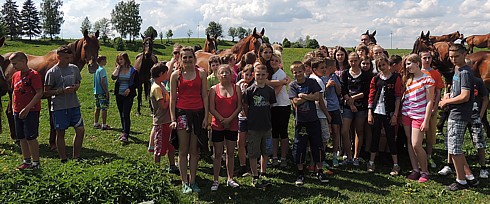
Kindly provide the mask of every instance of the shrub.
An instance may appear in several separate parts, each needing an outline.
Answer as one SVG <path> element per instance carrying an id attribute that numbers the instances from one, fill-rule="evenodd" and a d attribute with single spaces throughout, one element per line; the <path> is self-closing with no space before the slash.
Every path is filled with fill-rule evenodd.
<path id="1" fill-rule="evenodd" d="M 118 51 L 124 51 L 125 49 L 125 47 L 123 39 L 120 37 L 116 37 L 114 40 L 114 48 Z"/>

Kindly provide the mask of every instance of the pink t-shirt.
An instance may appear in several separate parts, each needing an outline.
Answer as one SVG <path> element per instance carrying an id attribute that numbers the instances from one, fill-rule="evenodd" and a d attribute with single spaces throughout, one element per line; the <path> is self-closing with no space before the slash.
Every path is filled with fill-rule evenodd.
<path id="1" fill-rule="evenodd" d="M 427 102 L 426 97 L 426 89 L 435 85 L 434 79 L 428 74 L 424 73 L 421 77 L 417 78 L 413 78 L 412 82 L 406 86 L 406 89 L 404 93 L 404 97 L 402 109 L 402 114 L 415 120 L 424 119 L 425 115 Z"/>

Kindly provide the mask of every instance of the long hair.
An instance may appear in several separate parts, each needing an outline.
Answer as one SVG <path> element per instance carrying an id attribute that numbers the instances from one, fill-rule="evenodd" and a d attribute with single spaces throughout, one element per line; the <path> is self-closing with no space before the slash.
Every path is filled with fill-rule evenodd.
<path id="1" fill-rule="evenodd" d="M 417 54 L 410 54 L 406 56 L 404 56 L 402 63 L 403 61 L 403 73 L 402 80 L 406 88 L 412 82 L 414 75 L 413 77 L 413 73 L 409 73 L 406 67 L 406 61 L 409 61 L 413 63 L 418 63 L 420 67 L 421 63 L 421 59 L 419 55 Z"/>
<path id="2" fill-rule="evenodd" d="M 345 70 L 346 69 L 350 68 L 350 66 L 348 62 L 348 53 L 345 48 L 344 48 L 340 46 L 337 46 L 334 48 L 333 59 L 335 59 L 336 63 L 337 70 L 340 66 L 338 65 L 342 64 Z M 339 52 L 344 52 L 345 56 L 345 58 L 343 62 L 339 62 L 336 58 L 336 54 Z"/>
<path id="3" fill-rule="evenodd" d="M 183 60 L 182 58 L 185 52 L 191 52 L 195 62 L 197 60 L 196 57 L 193 47 L 189 46 L 186 46 L 182 48 L 180 52 L 181 54 L 180 53 L 181 60 Z M 181 63 L 179 68 L 183 69 L 181 68 L 183 68 L 183 63 Z"/>
<path id="4" fill-rule="evenodd" d="M 267 61 L 263 58 L 262 53 L 265 49 L 269 48 L 271 51 L 272 53 L 273 49 L 272 46 L 268 43 L 263 43 L 260 47 L 259 49 L 258 56 L 260 63 L 266 65 Z"/>
<path id="5" fill-rule="evenodd" d="M 121 57 L 125 62 L 125 66 L 128 66 L 128 68 L 131 64 L 131 62 L 127 53 L 126 52 L 123 52 L 119 53 L 116 59 L 116 66 L 121 66 L 121 63 L 120 65 L 117 59 L 119 59 Z"/>

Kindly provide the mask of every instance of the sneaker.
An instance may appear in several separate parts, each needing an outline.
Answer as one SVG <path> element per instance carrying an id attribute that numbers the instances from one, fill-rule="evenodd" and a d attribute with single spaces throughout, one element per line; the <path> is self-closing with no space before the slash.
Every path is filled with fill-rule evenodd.
<path id="1" fill-rule="evenodd" d="M 218 181 L 214 181 L 211 187 L 211 191 L 217 191 L 219 187 L 219 182 Z"/>
<path id="2" fill-rule="evenodd" d="M 419 180 L 420 176 L 421 176 L 420 173 L 420 172 L 415 171 L 411 171 L 413 172 L 407 176 L 408 179 L 413 180 Z"/>
<path id="3" fill-rule="evenodd" d="M 254 179 L 256 178 L 252 179 L 252 186 L 255 188 L 263 188 L 265 187 L 260 180 L 261 179 Z"/>
<path id="4" fill-rule="evenodd" d="M 147 150 L 149 153 L 153 153 L 154 151 L 154 147 L 153 146 L 149 146 Z"/>
<path id="5" fill-rule="evenodd" d="M 111 130 L 112 128 L 108 125 L 102 125 L 100 129 L 103 130 Z"/>
<path id="6" fill-rule="evenodd" d="M 37 170 L 35 169 L 40 169 L 40 163 L 38 162 L 33 162 L 30 168 L 30 169 Z"/>
<path id="7" fill-rule="evenodd" d="M 431 168 L 437 168 L 437 166 L 433 159 L 430 157 L 428 159 L 428 163 Z"/>
<path id="8" fill-rule="evenodd" d="M 182 185 L 182 190 L 181 190 L 183 194 L 188 194 L 192 192 L 193 191 L 191 187 L 186 183 Z"/>
<path id="9" fill-rule="evenodd" d="M 190 187 L 192 190 L 192 192 L 200 193 L 201 191 L 201 190 L 198 186 L 196 182 L 194 182 L 194 183 L 190 185 Z"/>
<path id="10" fill-rule="evenodd" d="M 345 166 L 354 164 L 353 163 L 353 161 L 348 159 L 344 159 L 346 160 L 343 160 L 342 164 L 341 162 L 340 165 Z"/>
<path id="11" fill-rule="evenodd" d="M 32 163 L 23 163 L 15 169 L 19 170 L 23 170 L 30 169 L 32 167 Z"/>
<path id="12" fill-rule="evenodd" d="M 298 175 L 297 180 L 296 179 L 295 184 L 299 186 L 304 184 L 304 175 Z"/>
<path id="13" fill-rule="evenodd" d="M 167 170 L 168 173 L 176 174 L 179 175 L 180 173 L 179 172 L 179 168 L 178 170 L 177 166 L 169 166 Z"/>
<path id="14" fill-rule="evenodd" d="M 446 186 L 446 189 L 450 191 L 454 191 L 461 190 L 469 188 L 469 185 L 467 184 L 464 185 L 457 182 L 455 182 L 453 183 L 448 186 Z"/>
<path id="15" fill-rule="evenodd" d="M 121 133 L 120 138 L 119 136 L 119 140 L 123 142 L 127 142 L 128 141 L 127 136 L 127 134 L 125 133 Z"/>
<path id="16" fill-rule="evenodd" d="M 231 187 L 232 188 L 238 188 L 241 186 L 233 180 L 228 180 L 227 182 L 227 186 Z"/>
<path id="17" fill-rule="evenodd" d="M 334 167 L 338 167 L 339 166 L 339 162 L 337 158 L 338 157 L 334 157 L 332 161 Z"/>
<path id="18" fill-rule="evenodd" d="M 101 127 L 101 125 L 97 123 L 94 123 L 93 128 L 98 129 L 102 128 Z"/>
<path id="19" fill-rule="evenodd" d="M 466 179 L 468 180 L 466 180 L 468 185 L 471 187 L 475 187 L 479 185 L 479 183 L 480 183 L 478 179 L 474 178 L 476 179 L 470 180 Z"/>
<path id="20" fill-rule="evenodd" d="M 275 168 L 279 167 L 279 163 L 277 158 L 273 158 L 275 159 L 272 159 L 272 165 L 270 165 L 274 168 Z"/>
<path id="21" fill-rule="evenodd" d="M 321 183 L 328 183 L 329 181 L 325 175 L 326 174 L 324 174 L 320 172 L 317 173 L 317 178 L 319 179 Z"/>
<path id="22" fill-rule="evenodd" d="M 441 175 L 445 176 L 453 173 L 452 169 L 448 166 L 444 166 L 438 173 L 440 175 Z"/>
<path id="23" fill-rule="evenodd" d="M 359 166 L 360 161 L 359 158 L 354 158 L 352 164 L 355 166 Z"/>
<path id="24" fill-rule="evenodd" d="M 427 173 L 421 173 L 421 175 L 418 180 L 419 183 L 423 183 L 428 181 L 429 179 L 429 174 Z"/>
<path id="25" fill-rule="evenodd" d="M 486 169 L 481 169 L 480 172 L 480 176 L 478 177 L 483 178 L 485 179 L 488 178 L 489 174 L 488 170 Z"/>
<path id="26" fill-rule="evenodd" d="M 401 170 L 400 166 L 393 166 L 393 167 L 390 173 L 391 176 L 395 176 L 399 175 L 400 170 Z"/>
<path id="27" fill-rule="evenodd" d="M 368 161 L 367 168 L 367 172 L 372 173 L 375 171 L 375 165 L 373 162 L 372 164 L 369 162 Z"/>
<path id="28" fill-rule="evenodd" d="M 287 168 L 288 167 L 287 162 L 287 160 L 285 159 L 281 159 L 280 166 L 280 168 Z"/>

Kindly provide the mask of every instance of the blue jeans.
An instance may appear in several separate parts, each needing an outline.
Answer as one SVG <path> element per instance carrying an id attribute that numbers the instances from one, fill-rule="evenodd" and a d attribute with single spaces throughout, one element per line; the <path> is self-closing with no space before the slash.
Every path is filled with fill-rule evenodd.
<path id="1" fill-rule="evenodd" d="M 116 97 L 116 102 L 120 117 L 122 125 L 122 132 L 128 134 L 129 136 L 131 123 L 130 117 L 130 113 L 132 108 L 134 97 L 124 96 L 117 94 Z"/>

